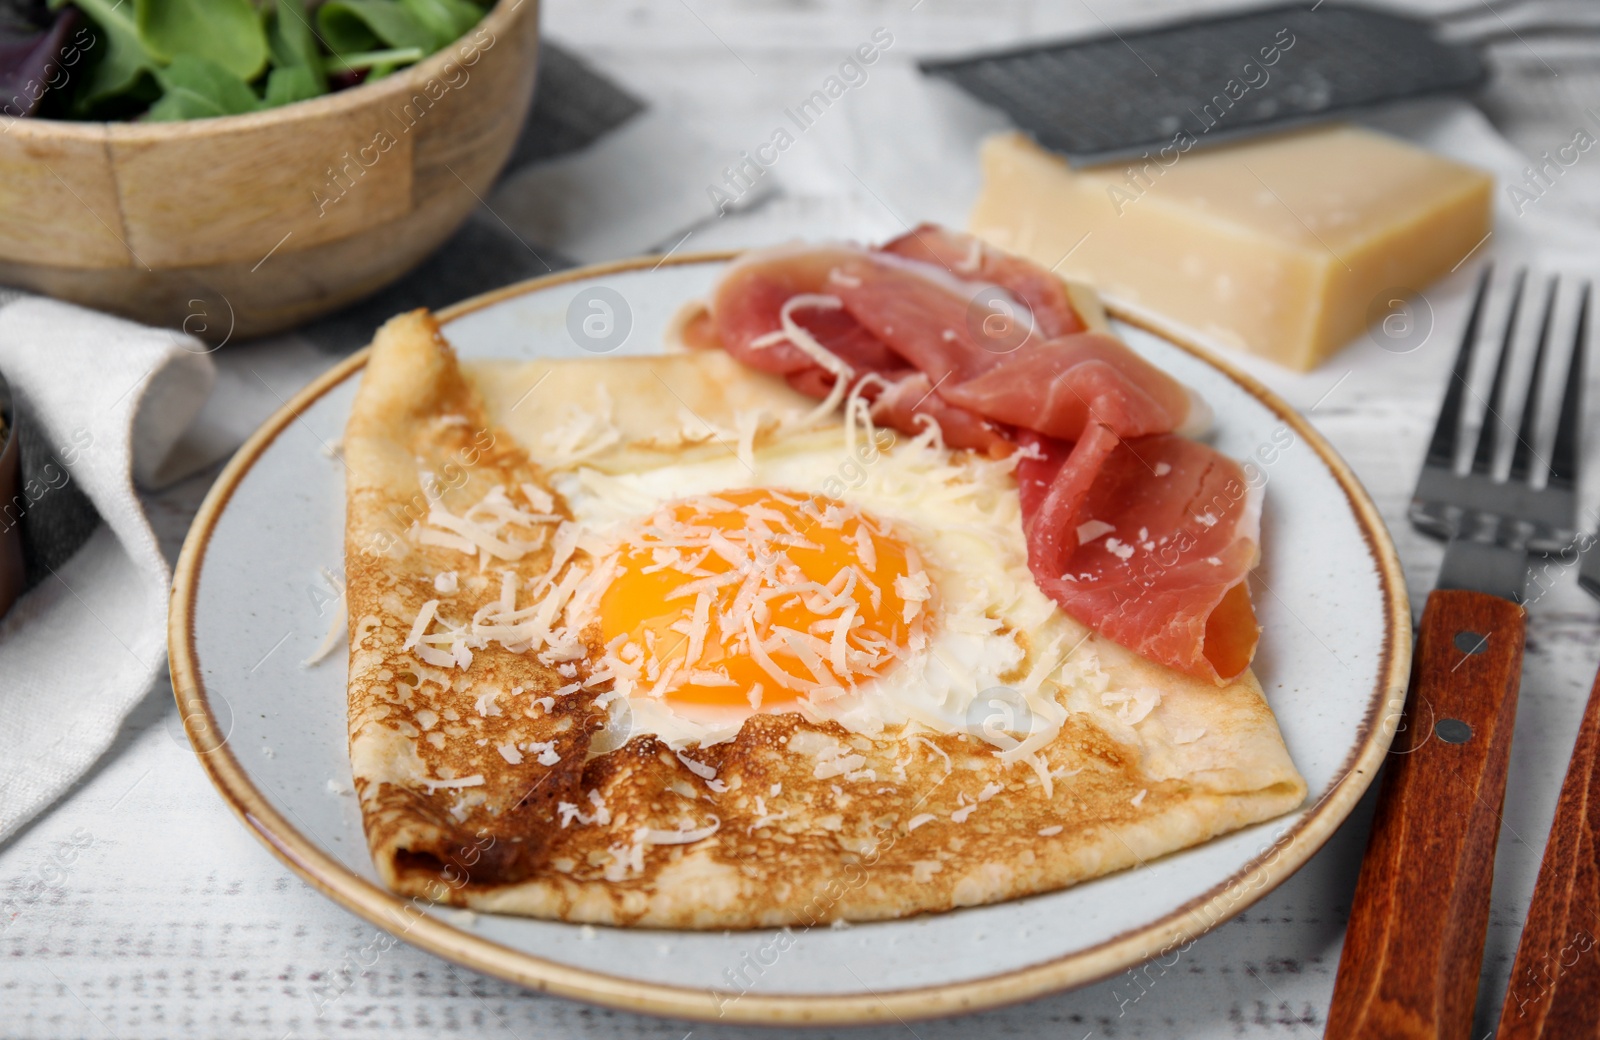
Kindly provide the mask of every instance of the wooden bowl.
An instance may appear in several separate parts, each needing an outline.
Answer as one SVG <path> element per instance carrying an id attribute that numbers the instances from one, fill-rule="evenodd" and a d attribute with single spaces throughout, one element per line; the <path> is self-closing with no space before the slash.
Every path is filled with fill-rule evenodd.
<path id="1" fill-rule="evenodd" d="M 265 334 L 294 326 L 370 294 L 408 271 L 459 227 L 497 176 L 512 151 L 532 100 L 538 47 L 538 0 L 501 0 L 468 35 L 418 64 L 375 82 L 260 113 L 171 123 L 89 123 L 13 118 L 0 121 L 0 281 L 162 326 L 181 327 L 213 342 Z"/>

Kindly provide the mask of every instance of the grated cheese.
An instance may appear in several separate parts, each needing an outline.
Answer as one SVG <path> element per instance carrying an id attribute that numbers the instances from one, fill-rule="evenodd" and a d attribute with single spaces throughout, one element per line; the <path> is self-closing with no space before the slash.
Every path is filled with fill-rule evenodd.
<path id="1" fill-rule="evenodd" d="M 752 822 L 747 829 L 747 833 L 753 833 L 754 830 L 769 826 L 774 823 L 786 818 L 791 814 L 786 810 L 776 813 L 768 814 L 763 800 L 758 796 L 756 800 L 758 816 Z"/>
<path id="2" fill-rule="evenodd" d="M 555 502 L 550 493 L 532 484 L 524 482 L 519 484 L 519 488 L 530 505 L 536 512 L 549 514 L 555 510 Z"/>
<path id="3" fill-rule="evenodd" d="M 676 757 L 687 768 L 698 777 L 708 781 L 714 779 L 717 774 L 717 770 L 710 766 L 687 757 L 681 751 L 676 753 Z"/>
<path id="4" fill-rule="evenodd" d="M 618 882 L 643 873 L 644 828 L 635 831 L 631 842 L 627 844 L 617 843 L 609 847 L 612 859 L 604 868 L 603 875 L 609 881 Z"/>
<path id="5" fill-rule="evenodd" d="M 622 441 L 622 434 L 615 424 L 613 403 L 604 383 L 597 386 L 597 403 L 589 406 L 572 405 L 565 416 L 563 423 L 546 431 L 540 438 L 538 455 L 555 469 L 567 468 L 601 453 Z"/>
<path id="6" fill-rule="evenodd" d="M 481 774 L 474 774 L 467 777 L 444 780 L 425 779 L 420 782 L 427 787 L 429 794 L 438 789 L 451 789 L 481 786 L 485 783 L 484 778 Z"/>
<path id="7" fill-rule="evenodd" d="M 1103 706 L 1114 711 L 1118 720 L 1126 725 L 1133 726 L 1144 720 L 1161 703 L 1162 697 L 1158 690 L 1147 687 L 1131 690 L 1115 689 L 1104 691 L 1101 695 L 1101 702 Z"/>
<path id="8" fill-rule="evenodd" d="M 321 570 L 322 577 L 337 593 L 337 609 L 320 643 L 310 656 L 301 663 L 305 667 L 311 667 L 326 659 L 338 645 L 340 636 L 349 636 L 347 596 L 345 585 L 324 566 Z"/>
<path id="9" fill-rule="evenodd" d="M 669 830 L 642 828 L 640 832 L 636 832 L 636 838 L 642 833 L 643 844 L 654 845 L 685 845 L 700 841 L 713 835 L 720 829 L 720 819 L 713 815 L 710 823 L 700 828 Z"/>
<path id="10" fill-rule="evenodd" d="M 953 771 L 953 765 L 949 755 L 941 748 L 928 738 L 919 734 L 914 734 L 907 738 L 909 742 L 914 742 L 923 745 L 940 756 L 944 760 L 947 776 Z"/>
<path id="11" fill-rule="evenodd" d="M 857 550 L 857 555 L 863 566 L 869 571 L 875 571 L 877 566 L 876 548 L 870 531 L 865 524 L 858 524 L 852 537 Z"/>
<path id="12" fill-rule="evenodd" d="M 417 646 L 421 638 L 434 617 L 440 601 L 432 598 L 424 603 L 414 621 L 408 637 L 401 650 L 410 650 Z"/>
<path id="13" fill-rule="evenodd" d="M 413 537 L 419 545 L 433 545 L 451 549 L 471 555 L 476 553 L 478 547 L 470 539 L 444 531 L 413 525 Z"/>
<path id="14" fill-rule="evenodd" d="M 815 779 L 826 779 L 851 773 L 862 768 L 867 760 L 860 754 L 848 752 L 840 745 L 834 744 L 817 755 L 818 760 L 814 766 L 813 775 Z"/>
<path id="15" fill-rule="evenodd" d="M 541 765 L 548 767 L 553 766 L 559 762 L 561 757 L 556 751 L 554 741 L 529 741 L 522 745 L 524 750 L 537 756 L 536 760 Z"/>
<path id="16" fill-rule="evenodd" d="M 589 825 L 595 823 L 595 817 L 583 813 L 577 804 L 569 802 L 562 801 L 556 806 L 561 828 L 565 829 L 575 820 L 583 825 Z"/>
<path id="17" fill-rule="evenodd" d="M 758 411 L 741 411 L 735 415 L 735 427 L 737 435 L 736 457 L 749 472 L 755 472 L 755 461 L 754 450 L 756 438 L 762 427 L 762 414 Z"/>
<path id="18" fill-rule="evenodd" d="M 1077 530 L 1077 538 L 1080 545 L 1086 545 L 1115 530 L 1115 526 L 1100 520 L 1092 519 L 1078 525 Z"/>
<path id="19" fill-rule="evenodd" d="M 894 589 L 904 603 L 903 618 L 908 624 L 914 621 L 923 608 L 923 604 L 931 597 L 932 581 L 926 570 L 919 570 L 895 578 Z"/>

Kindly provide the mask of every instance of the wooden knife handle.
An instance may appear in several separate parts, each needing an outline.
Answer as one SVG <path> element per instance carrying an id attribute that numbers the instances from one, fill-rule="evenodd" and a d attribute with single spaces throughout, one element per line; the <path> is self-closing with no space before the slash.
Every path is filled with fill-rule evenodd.
<path id="1" fill-rule="evenodd" d="M 1522 607 L 1476 591 L 1438 590 L 1429 595 L 1419 627 L 1411 683 L 1402 725 L 1394 740 L 1354 898 L 1325 1038 L 1469 1038 L 1490 902 L 1494 860 L 1526 633 Z"/>
<path id="2" fill-rule="evenodd" d="M 1529 915 L 1523 930 L 1497 1032 L 1497 1040 L 1526 1040 L 1600 1036 L 1600 956 L 1596 936 L 1600 931 L 1600 771 L 1600 677 L 1596 677 L 1559 798 L 1554 822 L 1544 854 Z"/>

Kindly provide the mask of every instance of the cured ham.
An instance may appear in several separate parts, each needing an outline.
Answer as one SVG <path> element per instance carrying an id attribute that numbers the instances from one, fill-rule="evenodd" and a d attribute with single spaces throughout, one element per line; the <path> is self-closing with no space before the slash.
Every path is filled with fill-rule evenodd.
<path id="1" fill-rule="evenodd" d="M 1168 433 L 1123 440 L 1102 425 L 1073 444 L 1028 433 L 1023 435 L 1031 450 L 1019 460 L 1018 477 L 1030 563 L 1037 585 L 1069 613 L 1140 655 L 1221 684 L 1245 671 L 1253 657 L 1259 631 L 1245 581 L 1259 554 L 1259 496 L 1249 485 L 1241 465 L 1205 445 Z"/>
<path id="2" fill-rule="evenodd" d="M 925 374 L 914 371 L 895 380 L 871 397 L 871 416 L 875 424 L 909 432 L 920 432 L 923 424 L 930 420 L 937 423 L 947 445 L 982 451 L 995 457 L 1002 457 L 1010 453 L 1014 446 L 1007 431 L 981 414 L 950 402 L 934 390 L 934 382 Z"/>
<path id="3" fill-rule="evenodd" d="M 1128 349 L 1121 341 L 1104 333 L 1083 332 L 1027 344 L 972 377 L 941 389 L 945 400 L 998 421 L 1066 440 L 1076 440 L 1093 421 L 1128 437 L 1178 430 L 1189 418 L 1193 403 L 1186 388 Z"/>
<path id="4" fill-rule="evenodd" d="M 873 404 L 875 421 L 912 433 L 928 420 L 938 423 L 948 445 L 1000 454 L 1010 451 L 1010 442 L 988 420 L 931 394 L 925 374 L 864 325 L 838 294 L 851 280 L 849 272 L 874 263 L 875 253 L 853 246 L 798 247 L 787 247 L 748 254 L 732 265 L 714 292 L 709 312 L 709 328 L 696 328 L 687 336 L 692 344 L 705 334 L 735 357 L 754 368 L 783 377 L 800 391 L 822 399 L 835 389 L 843 372 L 847 386 L 868 374 L 878 377 L 860 388 L 863 397 Z M 819 350 L 832 357 L 834 364 L 818 357 Z"/>
<path id="5" fill-rule="evenodd" d="M 721 345 L 734 357 L 756 369 L 785 377 L 823 367 L 799 344 L 782 335 L 786 316 L 836 357 L 856 371 L 886 371 L 907 366 L 891 350 L 862 327 L 852 314 L 827 300 L 832 272 L 855 258 L 862 251 L 850 246 L 805 248 L 783 248 L 749 254 L 731 266 L 714 293 L 710 310 L 713 329 Z"/>
<path id="6" fill-rule="evenodd" d="M 1194 419 L 1195 401 L 1185 387 L 1108 334 L 1089 330 L 1059 279 L 1029 262 L 998 252 L 972 237 L 926 224 L 876 249 L 844 244 L 754 251 L 729 266 L 691 342 L 714 343 L 753 367 L 783 377 L 796 388 L 819 399 L 854 391 L 870 402 L 874 421 L 913 434 L 936 422 L 946 445 L 1002 456 L 1020 450 L 1017 473 L 1031 570 L 1039 587 L 1073 617 L 1143 656 L 1195 676 L 1225 684 L 1249 666 L 1259 633 L 1245 581 L 1258 555 L 1258 507 L 1240 466 L 1208 446 L 1178 435 Z"/>
<path id="7" fill-rule="evenodd" d="M 957 277 L 1002 286 L 1023 305 L 1039 324 L 1041 333 L 1048 338 L 1086 330 L 1086 326 L 1071 304 L 1061 280 L 1031 262 L 988 247 L 974 236 L 953 232 L 935 225 L 925 224 L 882 246 L 881 252 L 942 267 Z"/>

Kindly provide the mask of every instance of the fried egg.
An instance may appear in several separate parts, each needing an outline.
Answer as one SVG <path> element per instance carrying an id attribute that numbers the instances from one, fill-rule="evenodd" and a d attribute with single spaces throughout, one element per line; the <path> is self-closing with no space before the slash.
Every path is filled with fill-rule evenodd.
<path id="1" fill-rule="evenodd" d="M 998 722 L 1012 745 L 1054 733 L 1065 714 L 1053 694 L 1064 669 L 1092 667 L 1088 648 L 1064 663 L 1083 631 L 1038 590 L 1028 569 L 1012 462 L 944 449 L 934 429 L 914 439 L 872 426 L 861 407 L 812 429 L 777 431 L 763 443 L 621 469 L 578 463 L 555 470 L 550 481 L 573 516 L 561 532 L 586 570 L 563 614 L 565 629 L 601 651 L 589 663 L 587 682 L 610 684 L 605 696 L 616 735 L 600 745 L 613 746 L 632 734 L 650 731 L 675 748 L 727 741 L 754 711 L 793 711 L 871 735 L 912 722 L 942 732 L 967 732 L 990 717 L 982 695 L 999 689 L 1014 709 Z"/>
<path id="2" fill-rule="evenodd" d="M 1007 760 L 1032 760 L 1067 718 L 1060 693 L 1105 682 L 1087 632 L 1038 589 L 1029 570 L 1012 459 L 945 448 L 935 425 L 914 438 L 872 425 L 866 403 L 852 398 L 841 414 L 821 410 L 769 377 L 747 372 L 716 355 L 558 362 L 523 385 L 559 384 L 564 405 L 517 417 L 516 402 L 489 402 L 546 475 L 546 487 L 495 488 L 463 514 L 450 514 L 424 474 L 430 514 L 412 533 L 419 544 L 450 545 L 478 556 L 478 582 L 494 579 L 496 562 L 549 550 L 548 570 L 532 580 L 502 568 L 498 597 L 468 620 L 439 617 L 425 604 L 408 643 L 429 664 L 467 668 L 474 650 L 496 643 L 515 653 L 530 652 L 571 680 L 555 697 L 590 690 L 610 718 L 590 748 L 597 755 L 648 732 L 677 750 L 729 741 L 756 712 L 792 712 L 874 737 L 888 730 L 971 734 L 996 745 Z"/>

